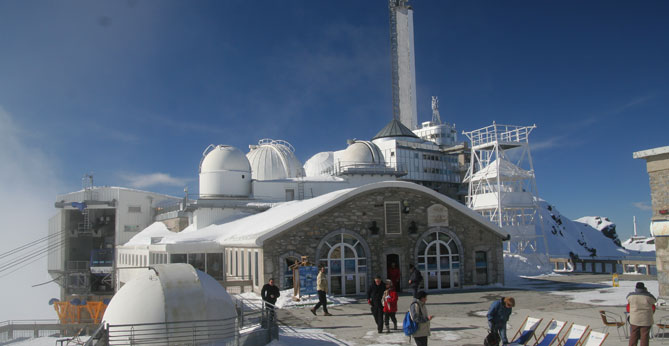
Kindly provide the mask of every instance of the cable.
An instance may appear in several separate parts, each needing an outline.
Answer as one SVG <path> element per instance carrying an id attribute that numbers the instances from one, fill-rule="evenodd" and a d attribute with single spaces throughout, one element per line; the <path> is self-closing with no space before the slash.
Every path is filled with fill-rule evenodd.
<path id="1" fill-rule="evenodd" d="M 11 259 L 7 262 L 0 265 L 0 273 L 1 273 L 21 263 L 22 262 L 31 260 L 32 258 L 40 256 L 44 254 L 46 255 L 53 250 L 61 247 L 65 242 L 65 238 L 55 243 L 47 245 L 31 252 L 20 257 Z"/>
<path id="2" fill-rule="evenodd" d="M 49 235 L 44 237 L 20 246 L 5 253 L 1 254 L 0 255 L 0 259 L 21 251 L 27 248 L 31 247 L 55 237 L 61 235 L 65 233 L 65 231 L 61 231 L 60 233 L 53 233 Z"/>

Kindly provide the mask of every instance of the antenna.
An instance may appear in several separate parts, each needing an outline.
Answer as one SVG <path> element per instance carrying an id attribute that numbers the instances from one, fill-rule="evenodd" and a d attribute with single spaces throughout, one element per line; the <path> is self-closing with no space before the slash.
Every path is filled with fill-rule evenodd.
<path id="1" fill-rule="evenodd" d="M 636 216 L 633 216 L 633 225 L 634 233 L 634 237 L 637 237 L 637 229 Z"/>
<path id="2" fill-rule="evenodd" d="M 440 117 L 439 108 L 439 101 L 437 96 L 432 96 L 432 122 L 435 126 L 436 125 L 442 124 Z"/>

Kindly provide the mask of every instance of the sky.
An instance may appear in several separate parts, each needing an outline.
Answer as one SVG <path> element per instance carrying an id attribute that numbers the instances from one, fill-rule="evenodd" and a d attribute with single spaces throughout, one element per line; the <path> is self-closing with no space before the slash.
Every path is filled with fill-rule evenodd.
<path id="1" fill-rule="evenodd" d="M 96 185 L 124 186 L 181 196 L 185 187 L 196 193 L 199 160 L 208 144 L 230 144 L 245 151 L 263 137 L 290 141 L 302 163 L 317 152 L 344 149 L 347 139 L 370 139 L 392 119 L 387 0 L 281 1 L 83 1 L 0 0 L 0 162 L 0 191 L 4 196 L 0 210 L 1 253 L 46 235 L 56 195 L 80 189 L 82 175 L 93 172 Z M 644 161 L 632 159 L 633 152 L 667 145 L 669 98 L 669 20 L 669 3 L 661 1 L 627 2 L 595 1 L 468 1 L 414 0 L 415 53 L 419 122 L 431 120 L 430 97 L 440 98 L 441 119 L 455 124 L 461 141 L 467 140 L 461 133 L 493 124 L 537 125 L 530 138 L 539 195 L 572 219 L 591 215 L 607 216 L 616 224 L 621 240 L 632 235 L 632 216 L 637 215 L 640 234 L 648 234 L 650 214 L 650 190 Z M 45 260 L 30 266 L 29 286 L 47 281 Z M 29 289 L 44 291 L 34 304 L 41 304 L 55 289 L 53 284 Z M 0 277 L 4 293 L 7 281 L 22 282 L 14 276 Z"/>

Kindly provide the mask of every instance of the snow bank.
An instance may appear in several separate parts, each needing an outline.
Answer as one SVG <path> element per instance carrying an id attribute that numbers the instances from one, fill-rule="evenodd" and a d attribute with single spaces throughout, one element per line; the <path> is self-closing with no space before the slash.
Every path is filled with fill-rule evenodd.
<path id="1" fill-rule="evenodd" d="M 280 295 L 276 302 L 276 306 L 281 309 L 286 309 L 301 308 L 305 306 L 312 306 L 318 302 L 318 296 L 314 295 L 303 297 L 298 301 L 293 300 L 293 288 L 280 291 Z M 253 292 L 248 292 L 234 295 L 234 297 L 243 299 L 246 304 L 252 305 L 258 307 L 262 306 L 262 301 L 261 296 Z M 328 295 L 327 298 L 328 302 L 328 306 L 334 306 L 353 303 L 356 302 L 356 299 L 342 296 L 332 296 Z"/>

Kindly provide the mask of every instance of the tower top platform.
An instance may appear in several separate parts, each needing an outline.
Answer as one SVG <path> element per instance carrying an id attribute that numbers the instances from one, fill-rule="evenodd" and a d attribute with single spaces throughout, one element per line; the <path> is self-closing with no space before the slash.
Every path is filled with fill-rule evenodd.
<path id="1" fill-rule="evenodd" d="M 467 136 L 471 141 L 472 149 L 477 150 L 485 150 L 486 147 L 491 147 L 498 145 L 505 149 L 526 145 L 528 142 L 529 135 L 536 125 L 528 126 L 505 125 L 497 124 L 494 121 L 493 124 L 473 131 L 463 131 L 463 134 Z"/>

